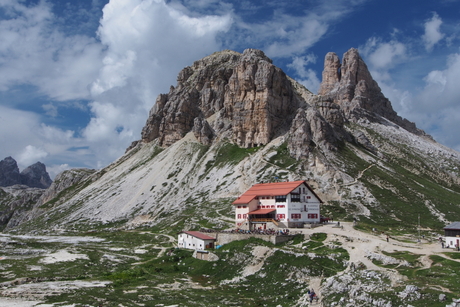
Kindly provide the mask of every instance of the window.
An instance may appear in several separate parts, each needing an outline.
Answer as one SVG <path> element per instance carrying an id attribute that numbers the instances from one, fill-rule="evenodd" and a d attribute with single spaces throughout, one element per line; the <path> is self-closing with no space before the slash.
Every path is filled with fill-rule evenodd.
<path id="1" fill-rule="evenodd" d="M 272 205 L 269 207 L 274 208 L 275 208 L 275 205 Z"/>
<path id="2" fill-rule="evenodd" d="M 285 208 L 285 205 L 277 205 L 277 208 Z"/>
<path id="3" fill-rule="evenodd" d="M 301 218 L 301 214 L 291 214 L 291 218 L 294 219 L 300 219 Z"/>
<path id="4" fill-rule="evenodd" d="M 241 219 L 241 216 L 243 215 L 239 214 L 237 215 L 237 219 Z"/>
<path id="5" fill-rule="evenodd" d="M 278 220 L 285 219 L 285 214 L 277 214 L 277 218 Z"/>
<path id="6" fill-rule="evenodd" d="M 286 197 L 287 199 L 286 195 L 283 195 L 279 196 L 275 196 L 276 203 L 277 202 L 286 202 Z"/>
<path id="7" fill-rule="evenodd" d="M 317 219 L 318 218 L 318 214 L 308 214 L 308 219 Z"/>
<path id="8" fill-rule="evenodd" d="M 307 196 L 307 199 L 311 199 L 311 196 Z"/>
<path id="9" fill-rule="evenodd" d="M 243 219 L 246 219 L 247 218 L 247 214 L 243 214 Z"/>

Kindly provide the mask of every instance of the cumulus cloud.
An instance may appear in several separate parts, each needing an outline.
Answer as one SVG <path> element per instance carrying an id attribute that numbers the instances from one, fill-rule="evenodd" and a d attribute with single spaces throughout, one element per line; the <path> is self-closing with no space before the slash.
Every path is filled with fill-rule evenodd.
<path id="1" fill-rule="evenodd" d="M 309 90 L 313 93 L 317 93 L 320 85 L 320 81 L 316 74 L 316 72 L 312 69 L 306 67 L 312 63 L 316 63 L 317 57 L 313 54 L 309 54 L 302 57 L 294 57 L 292 63 L 287 65 L 290 68 L 294 70 L 297 76 L 298 76 L 297 81 L 303 85 Z"/>
<path id="2" fill-rule="evenodd" d="M 20 153 L 17 159 L 17 160 L 19 164 L 27 165 L 31 165 L 48 155 L 48 153 L 44 150 L 31 145 L 27 145 L 24 150 Z"/>
<path id="3" fill-rule="evenodd" d="M 84 130 L 83 135 L 97 155 L 99 165 L 105 165 L 117 158 L 123 153 L 129 142 L 140 137 L 140 131 L 147 118 L 148 111 L 154 104 L 157 94 L 169 91 L 170 85 L 174 85 L 178 72 L 196 60 L 222 48 L 217 39 L 219 33 L 227 31 L 233 22 L 230 14 L 218 15 L 188 16 L 183 10 L 167 4 L 162 0 L 143 1 L 139 0 L 113 0 L 104 7 L 98 33 L 101 43 L 105 46 L 106 51 L 99 74 L 90 87 L 93 101 L 90 105 L 92 116 L 90 122 Z"/>
<path id="4" fill-rule="evenodd" d="M 422 38 L 424 42 L 427 51 L 431 51 L 436 44 L 444 38 L 444 34 L 440 32 L 440 28 L 442 23 L 442 19 L 438 16 L 438 14 L 434 12 L 432 18 L 426 21 L 424 25 L 425 32 Z"/>
<path id="5" fill-rule="evenodd" d="M 12 1 L 4 1 L 0 3 L 0 8 L 5 12 L 4 17 L 0 22 L 0 90 L 4 91 L 17 84 L 28 84 L 36 86 L 40 92 L 56 100 L 62 100 L 88 98 L 89 92 L 87 88 L 91 80 L 95 78 L 100 66 L 101 46 L 92 38 L 81 36 L 75 36 L 67 37 L 54 26 L 55 19 L 50 4 L 45 1 L 41 1 L 36 4 L 27 5 L 22 2 Z"/>
<path id="6" fill-rule="evenodd" d="M 75 138 L 73 131 L 66 131 L 53 127 L 48 126 L 41 123 L 41 118 L 36 114 L 31 112 L 16 110 L 8 107 L 0 106 L 0 145 L 0 157 L 4 157 L 11 156 L 16 159 L 20 168 L 22 169 L 40 160 L 48 166 L 55 164 L 59 166 L 59 161 L 63 161 L 72 159 L 76 165 L 84 165 L 84 162 L 79 160 L 66 150 L 70 147 L 79 145 L 76 144 L 82 144 L 82 140 Z M 47 159 L 53 155 L 53 162 L 47 163 Z M 57 174 L 52 174 L 53 177 Z"/>
<path id="7" fill-rule="evenodd" d="M 367 41 L 365 45 L 359 48 L 360 52 L 367 58 L 367 62 L 375 69 L 382 70 L 386 70 L 390 69 L 400 62 L 406 58 L 407 49 L 406 45 L 399 41 L 394 39 L 390 41 L 386 42 L 381 39 L 376 37 L 372 37 Z"/>

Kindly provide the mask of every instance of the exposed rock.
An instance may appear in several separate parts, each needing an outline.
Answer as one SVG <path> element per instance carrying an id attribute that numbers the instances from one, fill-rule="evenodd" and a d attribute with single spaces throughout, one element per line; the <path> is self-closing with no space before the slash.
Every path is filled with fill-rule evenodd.
<path id="1" fill-rule="evenodd" d="M 181 138 L 192 129 L 195 123 L 195 118 L 204 118 L 209 116 L 222 109 L 224 104 L 224 98 L 225 90 L 229 79 L 233 72 L 233 69 L 241 55 L 232 51 L 224 51 L 207 57 L 194 63 L 193 66 L 184 68 L 179 74 L 176 87 L 171 87 L 169 94 L 160 94 L 157 99 L 155 104 L 150 112 L 149 117 L 145 126 L 142 131 L 142 141 L 149 142 L 158 138 L 160 146 L 169 146 Z M 227 127 L 222 126 L 220 127 L 226 129 Z"/>
<path id="2" fill-rule="evenodd" d="M 327 95 L 331 93 L 340 81 L 341 74 L 340 73 L 340 66 L 341 66 L 339 57 L 334 52 L 330 52 L 326 54 L 324 64 L 324 69 L 322 75 L 322 82 L 319 90 L 318 95 Z"/>
<path id="3" fill-rule="evenodd" d="M 288 146 L 291 155 L 297 159 L 304 158 L 308 157 L 309 154 L 315 145 L 312 135 L 310 124 L 307 120 L 305 110 L 299 109 L 293 122 L 291 126 L 290 132 L 290 136 Z"/>
<path id="4" fill-rule="evenodd" d="M 366 65 L 358 53 L 357 49 L 352 48 L 344 54 L 341 66 L 338 57 L 335 53 L 328 53 L 325 58 L 323 78 L 318 94 L 327 98 L 340 105 L 347 118 L 355 121 L 363 117 L 369 117 L 370 120 L 378 121 L 378 115 L 383 117 L 413 133 L 426 136 L 425 132 L 417 128 L 414 123 L 400 117 L 393 109 L 389 100 L 383 94 L 377 83 L 372 77 Z"/>
<path id="5" fill-rule="evenodd" d="M 142 141 L 149 142 L 158 138 L 160 146 L 170 146 L 190 131 L 193 130 L 198 139 L 205 144 L 209 144 L 212 139 L 214 132 L 221 137 L 227 135 L 238 145 L 244 147 L 252 147 L 266 144 L 282 131 L 288 131 L 293 116 L 301 101 L 295 94 L 291 82 L 282 70 L 273 65 L 270 59 L 266 57 L 262 51 L 253 49 L 248 49 L 242 54 L 230 51 L 226 51 L 214 54 L 194 63 L 192 67 L 187 67 L 179 73 L 177 87 L 172 87 L 169 93 L 160 95 L 151 111 L 145 127 L 142 132 Z M 203 119 L 214 115 L 216 118 L 211 126 L 205 123 Z"/>
<path id="6" fill-rule="evenodd" d="M 203 118 L 195 118 L 194 123 L 192 130 L 195 136 L 199 142 L 205 145 L 210 145 L 214 136 L 214 132 L 207 121 Z"/>
<path id="7" fill-rule="evenodd" d="M 54 181 L 49 188 L 45 191 L 37 204 L 39 206 L 51 200 L 57 196 L 60 192 L 70 187 L 79 183 L 95 173 L 96 171 L 92 169 L 82 168 L 84 169 L 73 169 L 64 171 L 57 175 Z"/>
<path id="8" fill-rule="evenodd" d="M 359 131 L 355 133 L 355 136 L 357 143 L 361 145 L 370 151 L 374 153 L 378 152 L 377 151 L 377 148 L 373 145 L 367 137 L 362 131 Z"/>
<path id="9" fill-rule="evenodd" d="M 10 186 L 21 183 L 21 178 L 17 164 L 17 163 L 12 157 L 8 157 L 1 161 L 0 162 L 0 186 L 5 187 Z"/>
<path id="10" fill-rule="evenodd" d="M 14 185 L 12 186 L 0 188 L 0 229 L 10 227 L 14 227 L 20 223 L 19 219 L 28 211 L 31 210 L 45 191 L 44 189 L 36 188 L 31 188 L 24 185 Z"/>
<path id="11" fill-rule="evenodd" d="M 226 112 L 232 121 L 233 141 L 240 146 L 245 147 L 264 145 L 270 141 L 282 130 L 287 131 L 292 120 L 292 115 L 301 103 L 295 95 L 291 83 L 283 71 L 272 64 L 270 60 L 260 50 L 248 49 L 244 53 L 230 79 L 225 97 L 225 104 Z"/>
<path id="12" fill-rule="evenodd" d="M 0 186 L 6 187 L 18 184 L 22 184 L 31 187 L 43 188 L 43 189 L 47 188 L 51 185 L 52 181 L 48 174 L 46 170 L 46 166 L 42 163 L 38 162 L 30 166 L 25 169 L 20 173 L 18 168 L 17 163 L 12 157 L 8 157 L 1 161 L 0 162 Z"/>
<path id="13" fill-rule="evenodd" d="M 46 170 L 46 166 L 40 162 L 38 162 L 28 167 L 21 172 L 21 182 L 26 185 L 30 187 L 47 188 L 51 185 L 52 181 L 49 175 Z"/>
<path id="14" fill-rule="evenodd" d="M 11 229 L 24 222 L 27 221 L 45 211 L 40 206 L 52 200 L 59 195 L 60 197 L 59 201 L 62 202 L 72 195 L 70 192 L 67 196 L 59 193 L 66 189 L 86 179 L 95 173 L 95 170 L 83 169 L 73 169 L 62 172 L 56 176 L 55 180 L 48 189 L 36 188 L 30 188 L 24 185 L 16 185 L 9 187 L 3 189 L 4 194 L 0 194 L 1 205 L 0 210 L 0 227 L 7 229 Z"/>

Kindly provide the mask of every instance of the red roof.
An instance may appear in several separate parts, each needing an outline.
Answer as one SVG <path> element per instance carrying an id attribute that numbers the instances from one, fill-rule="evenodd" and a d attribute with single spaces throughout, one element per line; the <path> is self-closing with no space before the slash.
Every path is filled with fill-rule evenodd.
<path id="1" fill-rule="evenodd" d="M 248 214 L 252 215 L 253 214 L 267 214 L 271 212 L 276 211 L 276 209 L 257 209 L 259 210 L 255 210 L 248 213 Z"/>
<path id="2" fill-rule="evenodd" d="M 254 185 L 237 199 L 233 203 L 234 205 L 241 204 L 247 204 L 251 201 L 258 196 L 282 196 L 287 195 L 295 189 L 302 184 L 305 184 L 310 191 L 317 197 L 320 202 L 322 202 L 318 196 L 314 192 L 305 181 L 294 181 L 290 182 L 265 183 L 263 183 Z"/>
<path id="3" fill-rule="evenodd" d="M 185 233 L 200 239 L 205 240 L 215 240 L 215 238 L 209 236 L 202 233 L 198 231 L 185 231 L 182 233 Z"/>

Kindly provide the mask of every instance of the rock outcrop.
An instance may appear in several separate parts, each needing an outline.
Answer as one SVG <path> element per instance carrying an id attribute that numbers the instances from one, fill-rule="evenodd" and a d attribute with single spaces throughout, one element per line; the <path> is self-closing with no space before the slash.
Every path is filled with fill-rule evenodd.
<path id="1" fill-rule="evenodd" d="M 76 186 L 81 182 L 86 180 L 97 171 L 89 169 L 73 169 L 67 170 L 57 175 L 54 182 L 46 189 L 35 187 L 29 187 L 25 185 L 16 185 L 0 188 L 0 229 L 10 229 L 39 215 L 47 210 L 41 207 L 48 202 L 53 202 L 53 204 L 63 202 L 75 194 L 63 192 L 67 189 Z M 32 173 L 37 170 L 33 167 L 30 167 Z M 75 188 L 71 191 L 75 193 L 79 190 Z M 38 165 L 38 169 L 45 166 Z M 53 207 L 51 205 L 46 207 Z"/>
<path id="2" fill-rule="evenodd" d="M 325 100 L 329 100 L 339 105 L 348 119 L 357 121 L 361 118 L 366 117 L 373 121 L 378 120 L 378 116 L 383 117 L 411 132 L 420 135 L 426 135 L 424 131 L 418 129 L 414 123 L 402 118 L 394 111 L 390 102 L 383 94 L 377 83 L 372 77 L 365 63 L 360 56 L 357 49 L 352 48 L 345 53 L 341 64 L 338 56 L 334 52 L 329 52 L 325 58 L 323 74 L 322 75 L 323 79 L 318 94 L 322 96 Z"/>
<path id="3" fill-rule="evenodd" d="M 21 222 L 16 221 L 17 217 L 22 218 L 27 211 L 31 210 L 38 201 L 45 191 L 44 189 L 36 188 L 32 188 L 22 185 L 16 184 L 12 186 L 0 188 L 0 229 L 7 227 L 16 227 Z"/>
<path id="4" fill-rule="evenodd" d="M 185 68 L 179 73 L 176 87 L 171 87 L 169 93 L 159 95 L 142 132 L 142 139 L 144 143 L 156 140 L 159 145 L 165 147 L 170 146 L 191 132 L 200 143 L 207 145 L 225 138 L 244 148 L 257 147 L 265 145 L 275 138 L 289 132 L 288 145 L 291 156 L 295 158 L 307 158 L 313 150 L 336 150 L 339 141 L 353 141 L 374 152 L 376 148 L 361 135 L 357 138 L 350 135 L 344 127 L 348 121 L 358 121 L 364 118 L 372 122 L 381 122 L 390 121 L 413 133 L 425 136 L 426 134 L 412 123 L 398 116 L 374 79 L 356 49 L 351 49 L 344 54 L 342 64 L 335 52 L 326 55 L 322 81 L 318 96 L 313 95 L 307 90 L 285 75 L 283 71 L 272 64 L 271 60 L 260 50 L 248 49 L 241 53 L 226 50 L 206 57 Z"/>
<path id="5" fill-rule="evenodd" d="M 335 104 L 323 105 L 318 111 L 314 110 L 307 111 L 309 106 L 305 98 L 312 96 L 309 91 L 295 88 L 296 83 L 280 69 L 273 65 L 271 60 L 260 50 L 248 49 L 242 54 L 231 51 L 225 51 L 216 53 L 196 62 L 192 66 L 184 68 L 179 74 L 177 85 L 171 88 L 169 93 L 159 95 L 142 132 L 142 142 L 157 140 L 160 146 L 168 147 L 192 131 L 198 141 L 208 146 L 215 140 L 227 138 L 241 147 L 249 148 L 265 145 L 275 138 L 289 131 L 296 131 L 290 141 L 289 147 L 293 156 L 306 157 L 314 146 L 313 142 L 325 143 L 330 148 L 335 148 L 335 133 L 328 135 L 329 131 L 342 128 L 344 121 L 339 109 Z M 306 114 L 312 115 L 307 119 Z"/>
<path id="6" fill-rule="evenodd" d="M 0 186 L 5 187 L 10 186 L 21 183 L 21 177 L 17 163 L 12 157 L 8 157 L 1 161 L 0 162 Z"/>
<path id="7" fill-rule="evenodd" d="M 46 166 L 42 163 L 38 162 L 30 166 L 25 169 L 20 173 L 17 163 L 12 157 L 8 157 L 1 161 L 0 162 L 0 186 L 6 187 L 18 184 L 27 185 L 25 186 L 46 189 L 51 185 L 52 181 L 49 175 L 46 170 Z"/>
<path id="8" fill-rule="evenodd" d="M 22 178 L 21 183 L 30 187 L 43 188 L 48 188 L 52 184 L 52 180 L 46 170 L 46 166 L 40 162 L 38 162 L 28 167 L 21 172 L 21 176 Z"/>

